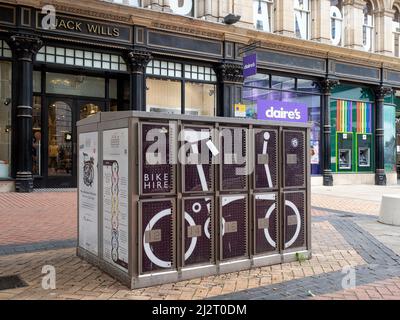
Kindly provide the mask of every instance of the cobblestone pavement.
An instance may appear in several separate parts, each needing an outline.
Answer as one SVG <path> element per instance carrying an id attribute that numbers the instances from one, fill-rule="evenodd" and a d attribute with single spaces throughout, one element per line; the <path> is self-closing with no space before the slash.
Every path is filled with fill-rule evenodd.
<path id="1" fill-rule="evenodd" d="M 0 276 L 19 274 L 29 287 L 0 291 L 0 299 L 185 299 L 308 299 L 400 299 L 400 257 L 362 228 L 357 222 L 375 220 L 380 205 L 375 202 L 363 201 L 315 195 L 313 197 L 312 243 L 313 247 L 313 257 L 310 261 L 296 262 L 260 268 L 217 276 L 207 277 L 136 290 L 129 290 L 106 274 L 75 256 L 76 217 L 74 212 L 76 193 L 38 193 L 31 195 L 13 195 L 11 201 L 9 196 L 0 196 L 0 249 L 8 246 L 8 252 L 0 253 Z M 41 270 L 44 265 L 53 265 L 56 269 L 57 290 L 44 291 L 41 286 L 42 276 Z M 342 283 L 344 276 L 343 267 L 354 266 L 357 288 L 342 290 Z M 9 232 L 3 221 L 8 221 L 14 231 Z M 11 250 L 18 247 L 26 253 Z M 43 245 L 42 249 L 35 247 L 39 242 Z M 3 231 L 8 233 L 8 237 L 4 236 Z"/>

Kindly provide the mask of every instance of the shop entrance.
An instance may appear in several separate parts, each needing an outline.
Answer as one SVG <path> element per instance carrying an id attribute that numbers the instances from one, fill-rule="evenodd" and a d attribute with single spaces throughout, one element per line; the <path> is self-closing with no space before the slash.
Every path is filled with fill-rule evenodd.
<path id="1" fill-rule="evenodd" d="M 76 122 L 94 115 L 99 112 L 105 110 L 105 103 L 103 99 L 89 98 L 82 99 L 62 96 L 47 96 L 44 102 L 44 109 L 42 114 L 43 124 L 46 126 L 41 131 L 34 132 L 33 153 L 33 172 L 41 172 L 40 176 L 35 177 L 35 188 L 75 188 L 77 175 L 77 156 L 78 148 L 77 143 Z"/>

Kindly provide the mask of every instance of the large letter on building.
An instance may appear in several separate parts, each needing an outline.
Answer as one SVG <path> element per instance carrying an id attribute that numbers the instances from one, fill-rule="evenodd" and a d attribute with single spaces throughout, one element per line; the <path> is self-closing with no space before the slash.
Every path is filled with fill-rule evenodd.
<path id="1" fill-rule="evenodd" d="M 192 11 L 193 5 L 193 0 L 184 0 L 182 6 L 179 6 L 179 0 L 170 0 L 170 7 L 173 12 L 177 14 L 184 15 L 188 15 Z"/>

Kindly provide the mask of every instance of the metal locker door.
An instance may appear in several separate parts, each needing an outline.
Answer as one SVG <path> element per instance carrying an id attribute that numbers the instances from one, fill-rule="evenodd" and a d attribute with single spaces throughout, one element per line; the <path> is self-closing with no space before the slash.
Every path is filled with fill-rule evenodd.
<path id="1" fill-rule="evenodd" d="M 150 272 L 175 269 L 175 241 L 176 237 L 175 224 L 175 200 L 171 199 L 165 199 L 155 200 L 151 199 L 149 200 L 141 200 L 139 203 L 139 251 L 141 256 L 140 261 L 140 273 L 146 273 Z"/>
<path id="2" fill-rule="evenodd" d="M 306 158 L 305 160 L 307 150 L 306 149 L 306 135 L 305 131 L 287 130 L 283 130 L 283 161 L 284 159 L 283 168 L 283 178 L 284 188 L 306 188 Z"/>
<path id="3" fill-rule="evenodd" d="M 262 129 L 255 129 L 254 148 L 255 153 L 254 156 L 255 165 L 254 174 L 254 188 L 259 190 L 268 189 L 276 189 L 278 186 L 278 135 L 277 130 L 272 129 L 268 130 Z"/>
<path id="4" fill-rule="evenodd" d="M 247 214 L 248 210 L 247 195 L 227 195 L 220 197 L 220 212 L 221 254 L 223 260 L 232 258 L 243 257 L 248 254 L 247 227 Z"/>
<path id="5" fill-rule="evenodd" d="M 284 210 L 283 220 L 284 228 L 284 250 L 290 249 L 301 248 L 306 246 L 306 236 L 305 232 L 306 220 L 306 191 L 290 191 L 288 192 L 284 192 L 284 206 L 283 204 Z"/>
<path id="6" fill-rule="evenodd" d="M 183 239 L 184 256 L 182 260 L 185 265 L 203 264 L 212 262 L 214 256 L 213 252 L 214 248 L 213 244 L 214 240 L 214 229 L 213 208 L 214 210 L 213 198 L 204 196 L 206 197 L 199 197 L 187 198 L 183 200 L 183 216 L 182 220 L 184 229 L 182 233 Z"/>
<path id="7" fill-rule="evenodd" d="M 256 254 L 272 253 L 277 251 L 279 249 L 278 236 L 278 228 L 279 224 L 278 211 L 279 213 L 278 197 L 277 193 L 266 193 L 264 194 L 258 194 L 254 195 L 254 238 L 255 244 L 254 246 Z"/>

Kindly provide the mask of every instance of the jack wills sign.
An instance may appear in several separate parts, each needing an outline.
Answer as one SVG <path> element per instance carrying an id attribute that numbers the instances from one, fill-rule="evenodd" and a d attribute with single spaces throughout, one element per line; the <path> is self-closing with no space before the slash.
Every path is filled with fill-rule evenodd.
<path id="1" fill-rule="evenodd" d="M 55 26 L 55 30 L 45 30 L 52 32 L 68 34 L 80 35 L 86 38 L 88 37 L 110 41 L 126 43 L 130 43 L 132 40 L 132 32 L 130 27 L 125 25 L 101 23 L 96 21 L 77 18 L 68 16 L 56 15 Z M 37 12 L 37 29 L 42 29 L 42 19 L 48 19 L 46 15 Z"/>

